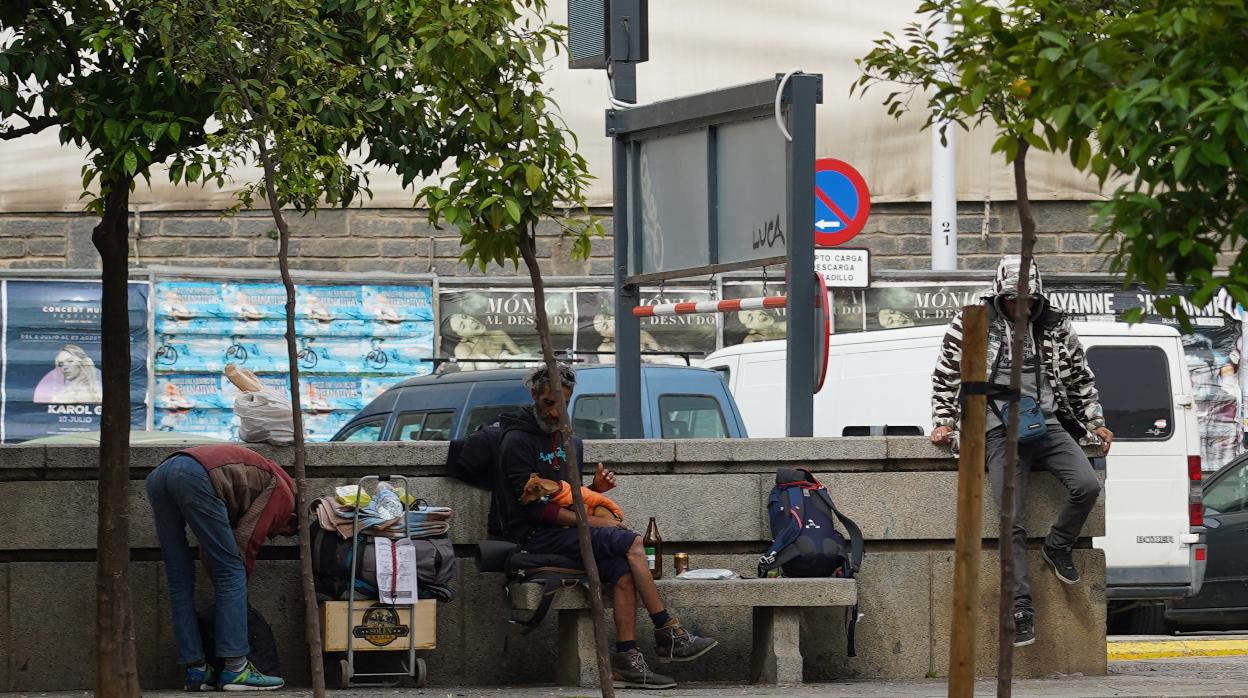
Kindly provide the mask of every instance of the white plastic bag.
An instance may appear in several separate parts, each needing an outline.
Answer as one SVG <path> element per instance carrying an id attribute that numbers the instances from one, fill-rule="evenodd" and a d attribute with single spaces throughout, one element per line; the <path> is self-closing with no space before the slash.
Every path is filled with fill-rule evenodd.
<path id="1" fill-rule="evenodd" d="M 239 436 L 244 442 L 253 443 L 267 442 L 274 445 L 287 445 L 293 442 L 293 425 L 292 408 L 289 398 L 272 389 L 266 389 L 256 392 L 242 392 L 235 398 L 234 409 L 240 420 Z"/>

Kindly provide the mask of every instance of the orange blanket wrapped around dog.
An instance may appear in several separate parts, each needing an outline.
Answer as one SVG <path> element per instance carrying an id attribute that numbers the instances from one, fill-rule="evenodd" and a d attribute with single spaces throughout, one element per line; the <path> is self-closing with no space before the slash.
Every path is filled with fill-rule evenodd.
<path id="1" fill-rule="evenodd" d="M 572 508 L 573 500 L 570 483 L 545 479 L 534 473 L 530 477 L 523 490 L 520 503 L 528 503 L 544 497 L 562 508 Z M 583 486 L 581 490 L 587 512 L 591 515 L 603 516 L 608 515 L 623 522 L 623 511 L 611 498 Z"/>

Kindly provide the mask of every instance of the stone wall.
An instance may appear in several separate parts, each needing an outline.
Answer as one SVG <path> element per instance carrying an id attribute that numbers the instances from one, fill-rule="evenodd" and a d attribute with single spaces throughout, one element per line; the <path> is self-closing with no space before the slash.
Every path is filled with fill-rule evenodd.
<path id="1" fill-rule="evenodd" d="M 867 554 L 860 577 L 858 657 L 845 657 L 844 609 L 811 609 L 802 618 L 806 680 L 913 678 L 946 674 L 952 587 L 956 462 L 922 439 L 896 437 L 727 441 L 600 441 L 587 444 L 587 461 L 602 461 L 619 473 L 620 488 L 612 493 L 635 527 L 656 516 L 669 553 L 687 551 L 695 567 L 727 567 L 749 575 L 770 539 L 764 506 L 777 467 L 793 463 L 813 468 L 865 534 Z M 87 447 L 0 446 L 0 501 L 5 501 L 10 534 L 0 537 L 0 692 L 90 688 L 93 615 L 97 450 Z M 541 683 L 554 681 L 554 618 L 523 640 L 503 623 L 499 576 L 475 572 L 471 545 L 484 535 L 487 494 L 440 476 L 445 443 L 310 444 L 308 467 L 315 495 L 367 473 L 400 472 L 414 476 L 413 489 L 429 502 L 456 508 L 452 534 L 460 558 L 455 601 L 438 607 L 438 648 L 427 654 L 433 686 Z M 1082 533 L 1075 556 L 1085 580 L 1072 588 L 1059 583 L 1041 564 L 1037 546 L 1056 513 L 1061 490 L 1051 475 L 1034 473 L 1027 525 L 1034 542 L 1031 558 L 1038 633 L 1036 644 L 1015 653 L 1019 676 L 1106 672 L 1104 558 L 1089 539 L 1104 532 L 1104 507 L 1099 504 Z M 181 678 L 173 647 L 168 599 L 142 479 L 171 449 L 167 447 L 136 447 L 132 454 L 132 577 L 142 685 L 151 688 L 177 686 Z M 297 564 L 293 538 L 264 549 L 250 586 L 253 602 L 274 626 L 288 680 L 297 685 L 308 682 Z M 676 608 L 694 630 L 717 637 L 722 645 L 701 661 L 673 667 L 677 680 L 743 682 L 749 667 L 750 613 L 744 610 Z M 996 512 L 989 499 L 984 514 L 977 670 L 988 676 L 995 671 Z M 257 449 L 288 466 L 291 453 L 264 447 Z M 640 632 L 643 648 L 650 649 L 649 632 Z"/>
<path id="2" fill-rule="evenodd" d="M 291 255 L 293 268 L 318 271 L 427 273 L 433 271 L 442 276 L 483 276 L 482 272 L 458 261 L 461 246 L 453 229 L 433 229 L 423 211 L 392 209 L 323 210 L 314 216 L 290 218 L 293 232 Z M 216 212 L 151 212 L 132 217 L 131 260 L 133 266 L 163 265 L 197 267 L 274 268 L 277 248 L 276 235 L 270 217 L 255 212 L 224 220 Z M 97 268 L 98 256 L 89 239 L 94 219 L 75 214 L 0 214 L 0 268 L 24 269 Z M 1034 202 L 1039 233 L 1036 249 L 1046 272 L 1105 272 L 1106 257 L 1097 253 L 1098 239 L 1091 231 L 1087 202 Z M 866 230 L 849 244 L 871 249 L 875 269 L 930 269 L 929 208 L 928 204 L 875 204 Z M 1019 250 L 1019 223 L 1012 202 L 992 205 L 985 221 L 983 204 L 963 204 L 959 209 L 959 248 L 961 269 L 994 269 L 1001 254 Z M 559 239 L 560 227 L 552 222 L 541 227 L 538 253 L 550 262 L 546 272 L 556 276 L 610 275 L 613 271 L 610 210 L 599 210 L 609 237 L 594 240 L 590 260 L 572 260 L 569 245 Z M 490 275 L 516 274 L 511 267 L 491 270 Z"/>

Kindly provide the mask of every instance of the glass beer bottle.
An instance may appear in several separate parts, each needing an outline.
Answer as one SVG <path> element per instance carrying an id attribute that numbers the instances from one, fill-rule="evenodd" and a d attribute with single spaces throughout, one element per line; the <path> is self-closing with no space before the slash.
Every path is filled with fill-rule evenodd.
<path id="1" fill-rule="evenodd" d="M 657 580 L 662 579 L 663 569 L 662 538 L 660 534 L 654 517 L 650 517 L 648 525 L 643 538 L 643 545 L 652 577 Z"/>

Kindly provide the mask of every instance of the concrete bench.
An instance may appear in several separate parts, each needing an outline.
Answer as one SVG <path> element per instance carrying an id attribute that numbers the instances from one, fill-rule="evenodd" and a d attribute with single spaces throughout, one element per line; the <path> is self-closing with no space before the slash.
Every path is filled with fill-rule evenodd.
<path id="1" fill-rule="evenodd" d="M 762 684 L 800 684 L 803 680 L 803 661 L 800 649 L 800 610 L 806 607 L 852 606 L 857 603 L 857 582 L 850 579 L 818 578 L 771 578 L 765 579 L 699 580 L 664 579 L 656 582 L 667 608 L 677 610 L 690 607 L 753 607 L 753 630 L 751 661 L 751 680 Z M 561 685 L 597 686 L 598 680 L 587 588 L 582 585 L 559 590 L 551 606 L 558 614 L 558 648 L 557 679 Z M 542 587 L 538 584 L 512 584 L 512 607 L 522 610 L 534 610 L 540 602 Z M 609 612 L 610 595 L 603 599 Z M 716 638 L 723 642 L 732 642 L 733 638 Z"/>

